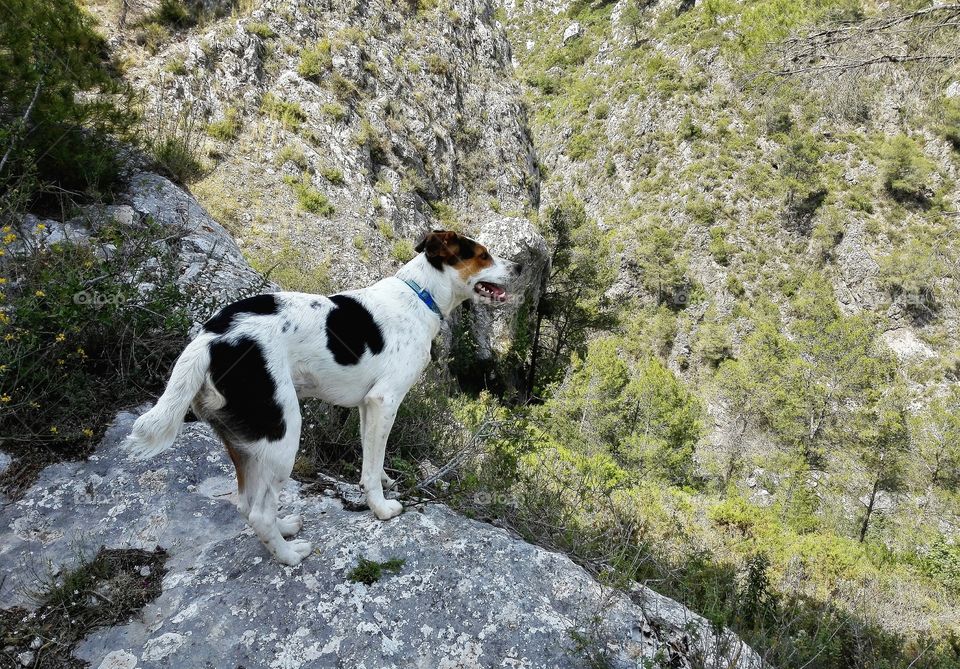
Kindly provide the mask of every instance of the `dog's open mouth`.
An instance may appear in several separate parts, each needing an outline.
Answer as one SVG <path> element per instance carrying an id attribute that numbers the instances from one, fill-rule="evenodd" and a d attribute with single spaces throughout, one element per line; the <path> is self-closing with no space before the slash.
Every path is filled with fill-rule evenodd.
<path id="1" fill-rule="evenodd" d="M 498 302 L 505 302 L 507 299 L 507 293 L 505 289 L 497 284 L 480 281 L 475 285 L 474 292 L 483 297 Z"/>

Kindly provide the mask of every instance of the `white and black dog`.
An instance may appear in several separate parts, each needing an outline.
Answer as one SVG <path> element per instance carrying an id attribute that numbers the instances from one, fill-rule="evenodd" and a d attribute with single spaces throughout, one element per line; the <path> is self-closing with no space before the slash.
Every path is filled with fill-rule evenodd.
<path id="1" fill-rule="evenodd" d="M 383 470 L 386 443 L 399 405 L 430 360 L 431 343 L 440 330 L 442 319 L 467 298 L 500 303 L 508 298 L 504 286 L 519 274 L 521 266 L 495 257 L 480 243 L 449 231 L 433 231 L 416 248 L 418 255 L 392 276 L 363 289 L 327 296 L 287 292 L 259 295 L 228 305 L 206 323 L 202 332 L 185 349 L 174 366 L 168 385 L 154 407 L 137 420 L 125 444 L 136 457 L 150 457 L 172 446 L 189 407 L 220 435 L 236 468 L 239 509 L 270 552 L 282 563 L 295 566 L 311 552 L 311 544 L 304 540 L 285 541 L 302 527 L 301 516 L 277 517 L 279 492 L 290 476 L 300 441 L 301 416 L 298 398 L 315 397 L 340 406 L 359 408 L 363 456 L 361 482 L 369 508 L 383 521 L 401 514 L 402 504 L 384 497 L 383 484 L 393 484 Z"/>

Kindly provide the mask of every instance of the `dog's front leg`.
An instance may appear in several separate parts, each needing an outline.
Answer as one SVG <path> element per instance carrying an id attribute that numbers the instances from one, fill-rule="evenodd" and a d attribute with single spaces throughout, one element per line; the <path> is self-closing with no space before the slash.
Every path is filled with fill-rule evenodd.
<path id="1" fill-rule="evenodd" d="M 402 506 L 398 501 L 385 499 L 383 492 L 383 467 L 387 442 L 401 398 L 390 393 L 379 390 L 375 387 L 368 394 L 360 408 L 361 418 L 363 460 L 361 478 L 361 485 L 365 491 L 368 506 L 380 520 L 387 520 L 402 513 Z"/>
<path id="2" fill-rule="evenodd" d="M 387 475 L 385 469 L 381 469 L 380 477 L 383 490 L 390 490 L 396 485 L 396 481 Z M 362 440 L 366 439 L 365 427 L 366 417 L 366 408 L 364 404 L 359 405 L 360 436 Z"/>

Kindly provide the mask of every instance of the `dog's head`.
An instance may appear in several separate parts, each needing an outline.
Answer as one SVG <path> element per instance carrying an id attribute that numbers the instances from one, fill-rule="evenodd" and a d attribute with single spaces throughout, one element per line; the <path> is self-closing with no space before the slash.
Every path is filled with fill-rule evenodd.
<path id="1" fill-rule="evenodd" d="M 436 230 L 427 234 L 417 246 L 416 251 L 424 254 L 430 265 L 454 283 L 455 290 L 463 297 L 494 304 L 505 303 L 508 297 L 507 286 L 519 275 L 522 268 L 519 264 L 494 256 L 487 248 L 478 242 L 452 231 Z"/>

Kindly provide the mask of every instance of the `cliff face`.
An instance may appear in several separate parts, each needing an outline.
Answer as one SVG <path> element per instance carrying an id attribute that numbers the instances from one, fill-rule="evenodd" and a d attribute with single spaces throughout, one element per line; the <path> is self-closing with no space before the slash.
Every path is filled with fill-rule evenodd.
<path id="1" fill-rule="evenodd" d="M 271 258 L 281 249 L 292 249 L 312 271 L 328 273 L 334 285 L 360 285 L 384 274 L 409 256 L 409 243 L 430 227 L 459 226 L 475 232 L 484 224 L 537 207 L 539 175 L 517 84 L 511 75 L 510 48 L 490 2 L 467 0 L 442 5 L 430 2 L 288 2 L 271 0 L 240 16 L 221 19 L 198 28 L 176 31 L 152 57 L 134 43 L 139 33 L 133 28 L 116 34 L 112 44 L 131 58 L 127 78 L 147 95 L 146 112 L 159 137 L 189 126 L 194 132 L 186 140 L 209 169 L 190 187 L 211 213 L 233 231 L 251 256 Z"/>

